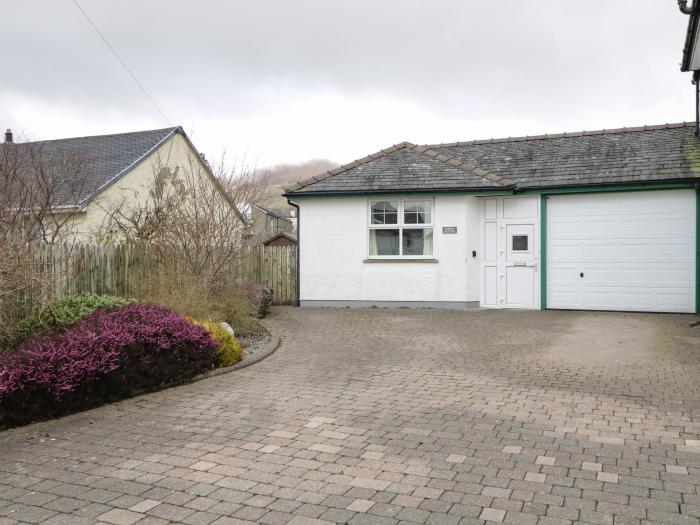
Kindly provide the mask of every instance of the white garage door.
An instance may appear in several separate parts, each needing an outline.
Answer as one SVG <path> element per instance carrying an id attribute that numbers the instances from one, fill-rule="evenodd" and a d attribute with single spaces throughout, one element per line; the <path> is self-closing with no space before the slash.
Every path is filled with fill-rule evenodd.
<path id="1" fill-rule="evenodd" d="M 607 310 L 676 312 L 695 312 L 695 228 L 696 198 L 694 190 L 653 191 L 549 196 L 547 206 L 547 304 L 548 308 Z"/>

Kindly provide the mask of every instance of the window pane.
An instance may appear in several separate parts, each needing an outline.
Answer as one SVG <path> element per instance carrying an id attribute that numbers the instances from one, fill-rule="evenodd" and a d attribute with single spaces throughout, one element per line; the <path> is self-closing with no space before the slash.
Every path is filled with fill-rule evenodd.
<path id="1" fill-rule="evenodd" d="M 403 229 L 403 256 L 427 256 L 433 254 L 433 229 Z"/>
<path id="2" fill-rule="evenodd" d="M 399 255 L 399 229 L 369 229 L 370 237 L 369 236 L 370 245 L 370 249 L 369 251 L 371 256 L 395 256 Z"/>
<path id="3" fill-rule="evenodd" d="M 427 224 L 431 223 L 431 201 L 404 201 L 404 222 L 407 224 Z"/>
<path id="4" fill-rule="evenodd" d="M 514 235 L 512 238 L 512 251 L 528 251 L 528 241 L 529 237 L 526 235 Z"/>
<path id="5" fill-rule="evenodd" d="M 371 220 L 372 224 L 397 224 L 397 217 L 398 201 L 378 201 L 371 204 Z"/>

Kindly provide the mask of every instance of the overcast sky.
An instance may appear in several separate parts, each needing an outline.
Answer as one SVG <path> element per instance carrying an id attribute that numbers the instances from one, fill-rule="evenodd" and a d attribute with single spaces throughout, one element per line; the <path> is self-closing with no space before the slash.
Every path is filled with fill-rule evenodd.
<path id="1" fill-rule="evenodd" d="M 347 162 L 402 140 L 425 143 L 675 122 L 695 118 L 691 77 L 679 71 L 687 21 L 673 0 L 500 0 L 79 0 L 81 5 L 166 114 L 170 124 L 183 126 L 201 151 L 215 158 L 225 149 L 230 157 L 246 156 L 260 167 L 319 158 Z M 0 0 L 0 44 L 3 51 L 0 78 L 0 126 L 36 138 L 53 138 L 157 128 L 168 125 L 105 46 L 71 0 Z"/>

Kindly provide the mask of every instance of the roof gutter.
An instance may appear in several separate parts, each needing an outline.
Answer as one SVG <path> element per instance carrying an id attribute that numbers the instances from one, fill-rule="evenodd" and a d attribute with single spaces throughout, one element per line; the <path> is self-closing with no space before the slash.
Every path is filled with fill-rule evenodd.
<path id="1" fill-rule="evenodd" d="M 299 192 L 286 192 L 282 195 L 288 199 L 291 198 L 311 196 L 341 196 L 345 195 L 349 196 L 374 195 L 413 194 L 444 194 L 459 193 L 510 194 L 515 191 L 515 187 L 479 188 L 460 187 L 462 188 L 419 188 L 376 190 L 329 191 Z"/>
<path id="2" fill-rule="evenodd" d="M 306 192 L 296 193 L 290 192 L 282 195 L 287 198 L 287 202 L 298 209 L 298 205 L 291 202 L 290 198 L 307 197 L 384 195 L 419 194 L 438 194 L 471 193 L 477 195 L 481 194 L 485 196 L 494 195 L 506 195 L 519 194 L 525 192 L 540 192 L 545 193 L 550 191 L 569 190 L 581 190 L 602 188 L 617 189 L 624 189 L 633 186 L 648 186 L 652 187 L 661 185 L 670 186 L 700 188 L 700 177 L 693 177 L 680 179 L 630 182 L 576 184 L 564 184 L 541 186 L 528 186 L 524 187 L 516 186 L 500 189 L 490 188 L 486 189 L 480 188 L 428 189 L 410 189 L 373 191 L 369 190 L 355 191 L 342 191 Z"/>
<path id="3" fill-rule="evenodd" d="M 691 70 L 692 55 L 698 29 L 698 24 L 700 16 L 700 2 L 695 2 L 693 7 L 688 7 L 687 2 L 683 1 L 679 1 L 679 7 L 681 12 L 690 16 L 687 29 L 686 38 L 683 50 L 683 56 L 681 64 L 681 71 L 686 72 Z"/>
<path id="4" fill-rule="evenodd" d="M 700 14 L 700 6 L 693 5 L 689 7 L 688 4 L 688 0 L 678 0 L 678 4 L 679 8 L 683 14 L 690 15 L 695 15 Z"/>
<path id="5" fill-rule="evenodd" d="M 586 190 L 603 189 L 616 190 L 614 189 L 625 190 L 634 187 L 642 188 L 647 186 L 651 189 L 657 188 L 661 186 L 665 187 L 692 188 L 700 188 L 700 177 L 689 178 L 670 180 L 631 182 L 603 183 L 597 183 L 573 185 L 565 185 L 565 184 L 546 186 L 530 186 L 522 188 L 517 188 L 514 193 L 533 192 L 538 192 L 545 193 L 553 191 L 568 190 Z"/>

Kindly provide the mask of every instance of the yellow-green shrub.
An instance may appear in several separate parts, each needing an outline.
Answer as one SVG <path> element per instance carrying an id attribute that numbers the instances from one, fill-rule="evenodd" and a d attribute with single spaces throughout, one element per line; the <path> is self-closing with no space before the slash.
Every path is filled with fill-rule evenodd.
<path id="1" fill-rule="evenodd" d="M 209 332 L 212 338 L 216 340 L 219 344 L 217 352 L 218 360 L 219 367 L 225 367 L 233 365 L 237 363 L 242 359 L 243 351 L 239 341 L 225 328 L 220 323 L 208 321 L 196 321 Z"/>

